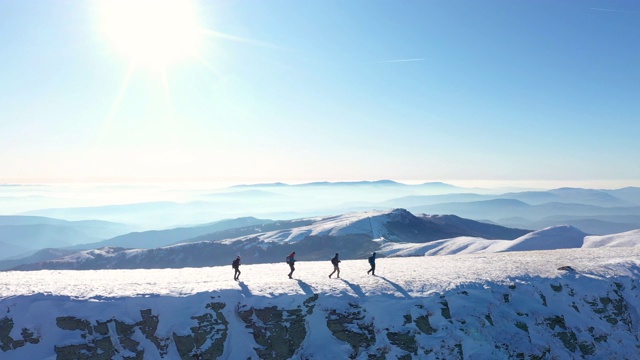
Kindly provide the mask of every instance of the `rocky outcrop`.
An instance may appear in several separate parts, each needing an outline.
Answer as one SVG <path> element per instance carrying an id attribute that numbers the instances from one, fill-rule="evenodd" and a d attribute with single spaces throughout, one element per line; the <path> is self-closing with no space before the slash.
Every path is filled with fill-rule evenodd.
<path id="1" fill-rule="evenodd" d="M 175 342 L 178 353 L 181 359 L 192 359 L 192 354 L 200 354 L 207 359 L 215 359 L 222 355 L 225 341 L 228 335 L 228 323 L 222 311 L 227 305 L 220 302 L 213 302 L 205 305 L 205 308 L 209 311 L 197 316 L 192 316 L 191 319 L 197 322 L 196 326 L 190 327 L 191 333 L 186 335 L 173 334 L 173 338 Z"/>
<path id="2" fill-rule="evenodd" d="M 215 359 L 223 353 L 223 345 L 226 339 L 228 331 L 228 323 L 221 311 L 227 305 L 219 302 L 212 302 L 204 305 L 204 313 L 189 317 L 196 323 L 190 329 L 190 334 L 171 333 L 171 336 L 158 336 L 157 331 L 160 320 L 158 315 L 154 315 L 151 309 L 140 310 L 141 321 L 130 323 L 116 319 L 93 322 L 72 316 L 56 317 L 56 325 L 61 330 L 78 332 L 84 341 L 74 344 L 55 346 L 54 350 L 58 360 L 72 360 L 111 359 L 118 357 L 134 360 L 145 359 L 145 351 L 151 351 L 158 354 L 162 358 L 167 357 L 170 346 L 174 347 L 181 359 L 192 359 L 192 354 L 199 353 L 209 359 Z M 141 345 L 141 338 L 148 340 L 152 347 Z"/>
<path id="3" fill-rule="evenodd" d="M 264 308 L 250 308 L 238 310 L 238 314 L 248 329 L 250 329 L 257 346 L 255 350 L 258 356 L 262 359 L 288 359 L 293 357 L 305 338 L 307 334 L 305 322 L 305 315 L 312 313 L 314 302 L 319 297 L 315 295 L 304 301 L 303 305 L 293 309 L 279 309 L 275 306 Z"/>
<path id="4" fill-rule="evenodd" d="M 22 328 L 20 333 L 21 337 L 20 339 L 13 339 L 10 335 L 15 325 L 13 319 L 9 317 L 4 318 L 0 319 L 0 350 L 3 352 L 8 352 L 8 351 L 22 347 L 28 344 L 37 344 L 40 342 L 40 338 L 34 332 L 28 328 Z"/>
<path id="5" fill-rule="evenodd" d="M 84 341 L 74 344 L 53 346 L 58 360 L 71 360 L 112 359 L 117 355 L 127 359 L 144 359 L 145 350 L 135 338 L 136 333 L 141 334 L 155 346 L 155 350 L 162 356 L 166 355 L 168 346 L 168 338 L 158 338 L 155 334 L 158 322 L 158 315 L 152 315 L 150 309 L 140 310 L 141 320 L 132 324 L 116 319 L 93 322 L 72 316 L 56 317 L 56 325 L 61 330 L 77 332 Z"/>

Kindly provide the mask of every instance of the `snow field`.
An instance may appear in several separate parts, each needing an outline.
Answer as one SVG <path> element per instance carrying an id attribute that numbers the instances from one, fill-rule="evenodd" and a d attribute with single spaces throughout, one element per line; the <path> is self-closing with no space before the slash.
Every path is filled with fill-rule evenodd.
<path id="1" fill-rule="evenodd" d="M 141 320 L 141 310 L 149 309 L 160 318 L 156 334 L 161 337 L 190 334 L 194 325 L 193 316 L 203 314 L 206 303 L 221 302 L 228 304 L 222 311 L 229 323 L 223 359 L 258 358 L 254 349 L 258 346 L 239 316 L 238 309 L 276 307 L 282 309 L 305 308 L 302 303 L 318 293 L 314 311 L 305 318 L 307 334 L 298 351 L 298 355 L 313 359 L 346 358 L 353 350 L 347 343 L 338 340 L 327 327 L 327 318 L 333 312 L 357 312 L 364 323 L 375 324 L 375 342 L 370 348 L 386 349 L 389 359 L 407 354 L 389 341 L 388 333 L 410 331 L 422 350 L 430 347 L 459 348 L 467 359 L 505 358 L 505 349 L 496 349 L 495 338 L 531 355 L 549 352 L 563 358 L 570 356 L 560 340 L 551 336 L 549 326 L 540 326 L 562 313 L 562 326 L 581 329 L 594 328 L 595 335 L 608 336 L 608 341 L 599 345 L 599 353 L 631 358 L 635 352 L 633 335 L 625 331 L 611 331 L 605 321 L 585 317 L 591 310 L 570 293 L 590 302 L 591 294 L 603 294 L 616 290 L 613 279 L 622 287 L 631 313 L 638 318 L 638 290 L 634 283 L 640 276 L 640 248 L 573 249 L 404 258 L 381 258 L 377 260 L 376 276 L 366 275 L 369 266 L 366 260 L 342 260 L 341 279 L 327 278 L 333 267 L 329 261 L 297 262 L 293 279 L 287 279 L 288 267 L 285 263 L 242 265 L 241 282 L 233 281 L 232 266 L 201 268 L 138 270 L 0 272 L 0 310 L 16 324 L 8 336 L 20 340 L 22 328 L 34 329 L 42 341 L 36 345 L 30 344 L 0 355 L 3 359 L 56 359 L 53 347 L 87 342 L 81 331 L 61 331 L 56 324 L 57 317 L 72 316 L 94 323 L 115 319 L 132 325 Z M 145 359 L 161 359 L 152 343 L 139 332 L 132 338 L 145 348 Z M 407 315 L 413 319 L 428 316 L 431 327 L 439 330 L 428 335 L 419 331 L 411 322 L 407 323 Z M 164 359 L 179 359 L 176 347 L 170 347 Z M 588 343 L 590 334 L 577 332 L 577 341 Z M 576 272 L 557 270 L 562 266 L 571 266 Z M 119 349 L 121 356 L 127 356 L 127 349 Z M 593 295 L 596 304 L 601 295 Z M 616 324 L 613 329 L 621 329 L 622 324 Z M 448 353 L 433 353 L 441 357 Z M 363 353 L 356 358 L 366 359 Z"/>

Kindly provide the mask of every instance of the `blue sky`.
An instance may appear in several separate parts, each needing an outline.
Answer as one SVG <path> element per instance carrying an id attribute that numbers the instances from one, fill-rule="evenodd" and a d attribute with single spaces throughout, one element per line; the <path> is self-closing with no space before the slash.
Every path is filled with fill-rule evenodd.
<path id="1" fill-rule="evenodd" d="M 106 20 L 104 3 L 97 1 L 0 1 L 0 51 L 4 56 L 0 72 L 0 182 L 105 181 L 201 181 L 247 183 L 393 179 L 403 181 L 562 183 L 617 186 L 640 185 L 640 3 L 631 1 L 295 1 L 193 2 L 188 22 L 205 31 L 197 32 L 197 46 L 168 60 L 154 62 L 153 56 L 140 55 L 148 43 L 158 44 L 163 55 L 178 51 L 179 44 L 190 44 L 192 33 L 167 33 L 179 20 L 166 15 L 161 24 L 152 23 L 153 9 L 145 16 L 126 14 L 128 7 L 111 10 L 136 23 L 119 26 L 129 38 L 138 38 L 137 54 L 119 47 Z"/>

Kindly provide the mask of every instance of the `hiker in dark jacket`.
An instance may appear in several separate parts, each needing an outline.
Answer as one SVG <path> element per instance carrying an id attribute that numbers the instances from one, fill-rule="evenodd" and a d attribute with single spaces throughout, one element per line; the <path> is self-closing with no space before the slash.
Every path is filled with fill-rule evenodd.
<path id="1" fill-rule="evenodd" d="M 295 270 L 294 264 L 295 262 L 295 252 L 294 250 L 287 258 L 287 262 L 289 266 L 291 271 L 290 272 L 288 275 L 289 278 L 292 279 L 292 275 Z"/>
<path id="2" fill-rule="evenodd" d="M 371 273 L 371 275 L 375 275 L 375 262 L 376 254 L 374 251 L 373 253 L 368 259 L 369 263 L 371 267 L 370 270 L 367 271 L 368 274 Z"/>
<path id="3" fill-rule="evenodd" d="M 339 257 L 339 254 L 337 252 L 334 257 L 331 259 L 331 263 L 333 264 L 334 269 L 332 273 L 330 275 L 329 273 L 329 278 L 331 278 L 333 274 L 337 272 L 337 278 L 340 278 L 340 272 L 339 265 L 340 261 L 338 257 Z"/>
<path id="4" fill-rule="evenodd" d="M 236 259 L 232 262 L 232 267 L 233 267 L 235 271 L 234 276 L 234 280 L 239 280 L 239 277 L 241 273 L 239 269 L 240 263 L 240 256 L 238 255 Z"/>

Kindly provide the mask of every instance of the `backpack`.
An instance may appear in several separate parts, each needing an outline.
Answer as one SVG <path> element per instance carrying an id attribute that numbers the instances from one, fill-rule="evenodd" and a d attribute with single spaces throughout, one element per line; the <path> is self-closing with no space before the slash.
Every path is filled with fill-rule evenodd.
<path id="1" fill-rule="evenodd" d="M 236 259 L 232 262 L 232 267 L 235 268 L 239 266 L 239 261 L 240 260 Z"/>
<path id="2" fill-rule="evenodd" d="M 287 256 L 285 261 L 288 265 L 291 261 L 290 256 Z"/>
<path id="3" fill-rule="evenodd" d="M 375 257 L 371 256 L 368 258 L 369 264 L 373 264 L 374 262 L 374 258 Z"/>
<path id="4" fill-rule="evenodd" d="M 330 260 L 333 265 L 338 265 L 339 259 L 338 261 L 335 257 Z"/>

